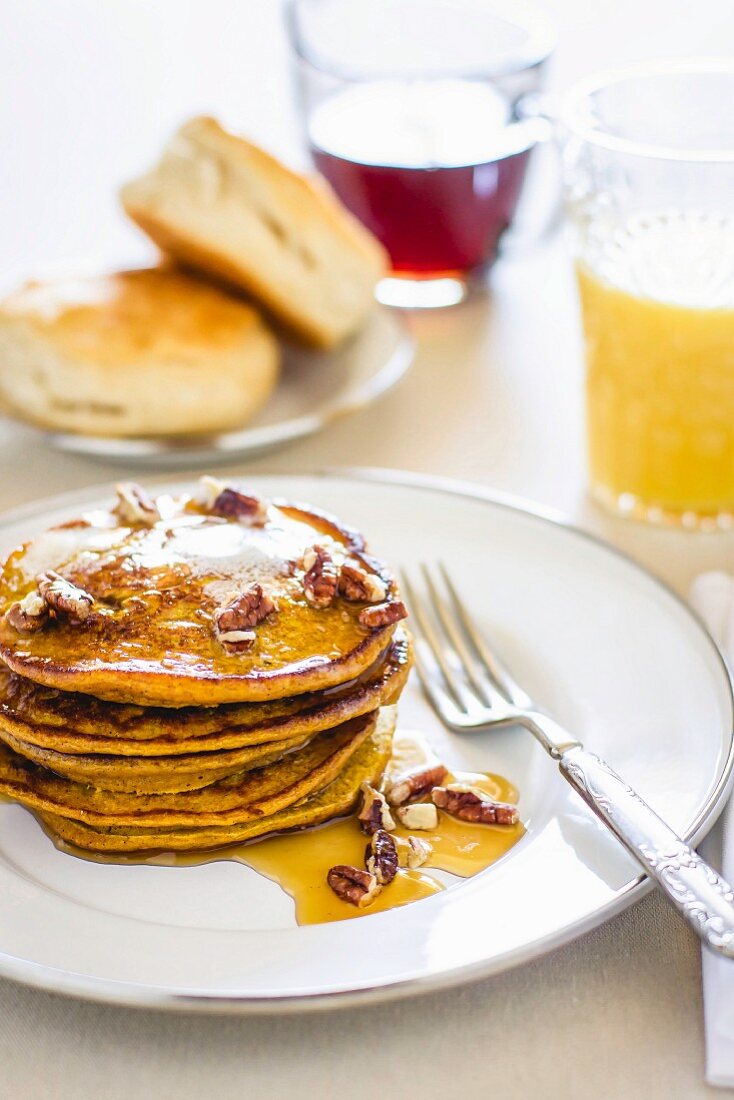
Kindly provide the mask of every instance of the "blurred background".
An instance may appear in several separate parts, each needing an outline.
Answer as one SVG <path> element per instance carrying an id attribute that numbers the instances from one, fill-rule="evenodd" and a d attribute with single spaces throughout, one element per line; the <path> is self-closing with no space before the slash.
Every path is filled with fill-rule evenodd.
<path id="1" fill-rule="evenodd" d="M 7 0 L 0 8 L 0 265 L 0 289 L 55 262 L 78 256 L 101 263 L 138 261 L 151 253 L 118 210 L 116 187 L 152 162 L 175 126 L 189 115 L 210 112 L 297 164 L 302 157 L 279 0 L 37 0 Z M 718 55 L 734 51 L 734 4 L 701 0 L 539 0 L 558 25 L 559 42 L 549 70 L 549 88 L 565 88 L 578 77 L 595 70 L 657 56 Z"/>
<path id="2" fill-rule="evenodd" d="M 118 186 L 150 166 L 176 126 L 187 117 L 208 111 L 299 167 L 306 165 L 280 0 L 9 0 L 0 11 L 0 293 L 23 280 L 78 266 L 101 268 L 143 263 L 154 257 L 153 246 L 122 216 L 117 197 Z M 649 560 L 658 560 L 658 532 L 643 547 L 637 526 L 625 527 L 588 506 L 585 467 L 582 340 L 570 249 L 560 233 L 548 242 L 502 259 L 490 273 L 490 295 L 479 295 L 457 308 L 414 317 L 420 352 L 409 378 L 377 408 L 335 425 L 322 435 L 251 464 L 250 468 L 310 468 L 341 464 L 394 466 L 476 480 L 574 515 Z M 547 85 L 552 92 L 564 89 L 585 74 L 650 58 L 734 54 L 734 3 L 722 0 L 552 0 L 538 0 L 558 26 L 558 46 L 550 62 Z M 118 476 L 116 468 L 68 456 L 49 464 L 42 447 L 26 448 L 21 478 L 35 495 Z M 15 464 L 25 430 L 12 424 L 0 439 L 0 466 Z M 541 149 L 522 200 L 527 208 L 550 177 L 538 167 L 555 168 Z M 677 548 L 668 539 L 665 558 L 675 557 Z M 456 383 L 446 388 L 447 370 Z"/>

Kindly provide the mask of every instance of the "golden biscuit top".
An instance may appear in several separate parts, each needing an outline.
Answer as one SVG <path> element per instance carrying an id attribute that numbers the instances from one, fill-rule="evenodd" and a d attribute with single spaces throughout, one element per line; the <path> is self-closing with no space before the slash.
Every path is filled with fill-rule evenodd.
<path id="1" fill-rule="evenodd" d="M 380 565 L 365 556 L 362 538 L 325 516 L 285 502 L 268 503 L 226 487 L 217 495 L 217 484 L 210 478 L 205 504 L 190 496 L 149 498 L 136 487 L 122 487 L 115 508 L 93 512 L 70 524 L 51 529 L 11 553 L 0 576 L 0 656 L 15 671 L 40 683 L 123 701 L 169 705 L 202 704 L 275 698 L 341 683 L 364 670 L 384 648 L 404 610 L 397 599 L 393 581 Z"/>
<path id="2" fill-rule="evenodd" d="M 256 311 L 250 306 L 206 283 L 164 266 L 91 277 L 28 283 L 0 303 L 0 318 L 27 323 L 37 333 L 50 340 L 62 354 L 96 364 L 160 364 L 168 359 L 200 361 L 203 352 L 227 351 L 240 345 L 245 335 L 263 325 Z"/>

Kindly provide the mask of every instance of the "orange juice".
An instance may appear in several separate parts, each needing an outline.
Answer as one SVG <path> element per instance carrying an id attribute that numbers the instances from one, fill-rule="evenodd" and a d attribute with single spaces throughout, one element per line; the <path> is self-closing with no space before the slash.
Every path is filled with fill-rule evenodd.
<path id="1" fill-rule="evenodd" d="M 606 503 L 641 515 L 680 518 L 688 524 L 707 517 L 734 515 L 734 224 L 723 219 L 692 214 L 639 216 L 612 232 L 606 227 L 602 244 L 586 249 L 577 267 L 586 344 L 588 437 L 592 484 L 596 495 Z"/>

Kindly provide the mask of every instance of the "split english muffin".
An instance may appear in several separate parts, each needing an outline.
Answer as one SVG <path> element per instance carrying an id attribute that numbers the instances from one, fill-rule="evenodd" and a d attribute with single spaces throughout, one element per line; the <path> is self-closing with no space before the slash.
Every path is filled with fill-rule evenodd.
<path id="1" fill-rule="evenodd" d="M 0 405 L 12 415 L 47 429 L 110 436 L 201 433 L 239 428 L 259 411 L 278 382 L 280 357 L 278 342 L 254 308 L 213 286 L 163 266 L 88 278 L 29 283 L 0 303 Z"/>

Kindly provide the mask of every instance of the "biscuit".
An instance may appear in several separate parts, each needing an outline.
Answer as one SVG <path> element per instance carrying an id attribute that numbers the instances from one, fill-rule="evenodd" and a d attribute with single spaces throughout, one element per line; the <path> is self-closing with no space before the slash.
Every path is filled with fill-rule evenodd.
<path id="1" fill-rule="evenodd" d="M 122 188 L 121 197 L 126 213 L 166 252 L 183 265 L 221 279 L 252 296 L 301 339 L 319 347 L 331 347 L 360 326 L 374 302 L 374 287 L 387 268 L 386 254 L 374 237 L 342 206 L 324 180 L 297 175 L 259 147 L 224 130 L 214 119 L 204 117 L 191 119 L 173 137 L 156 168 Z"/>
<path id="2" fill-rule="evenodd" d="M 239 428 L 258 412 L 275 386 L 279 372 L 279 348 L 276 339 L 253 307 L 206 283 L 172 269 L 161 267 L 86 278 L 28 283 L 0 304 L 0 404 L 7 413 L 47 429 L 108 436 L 130 436 L 211 432 Z"/>

